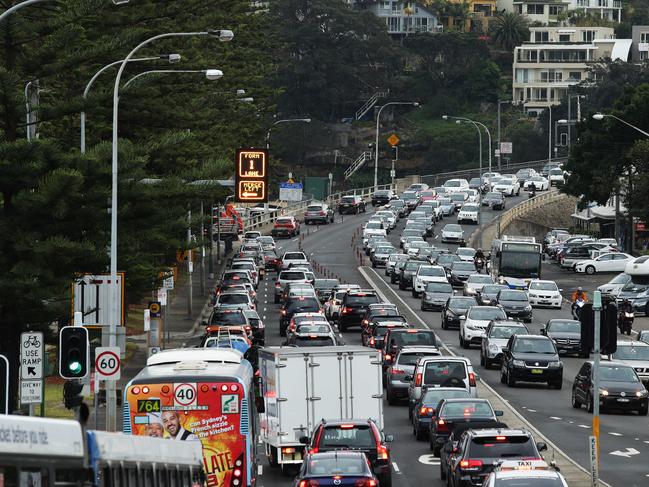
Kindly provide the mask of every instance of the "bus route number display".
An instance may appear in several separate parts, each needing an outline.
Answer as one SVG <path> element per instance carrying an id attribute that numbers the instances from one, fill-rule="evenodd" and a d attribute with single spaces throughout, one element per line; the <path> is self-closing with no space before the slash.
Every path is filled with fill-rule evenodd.
<path id="1" fill-rule="evenodd" d="M 240 203 L 251 202 L 268 202 L 268 153 L 266 149 L 247 149 L 239 148 L 236 153 L 235 192 L 235 201 Z"/>

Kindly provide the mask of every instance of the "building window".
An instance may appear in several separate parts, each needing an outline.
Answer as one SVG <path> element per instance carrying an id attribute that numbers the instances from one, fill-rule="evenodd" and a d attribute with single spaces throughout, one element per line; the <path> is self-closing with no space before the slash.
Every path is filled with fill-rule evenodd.
<path id="1" fill-rule="evenodd" d="M 649 43 L 649 32 L 644 32 L 640 33 L 640 42 L 643 43 Z"/>
<path id="2" fill-rule="evenodd" d="M 547 31 L 536 31 L 534 34 L 534 42 L 537 43 L 544 42 L 548 42 L 549 40 L 549 32 Z"/>
<path id="3" fill-rule="evenodd" d="M 486 16 L 491 16 L 491 5 L 485 4 L 474 4 L 474 12 L 481 12 Z"/>
<path id="4" fill-rule="evenodd" d="M 549 5 L 549 15 L 554 16 L 559 15 L 563 10 L 562 6 Z"/>
<path id="5" fill-rule="evenodd" d="M 591 42 L 595 39 L 596 33 L 596 31 L 590 30 L 586 30 L 582 32 L 582 40 L 585 42 Z"/>
<path id="6" fill-rule="evenodd" d="M 388 30 L 390 32 L 399 32 L 401 27 L 400 18 L 398 17 L 387 17 L 386 20 L 387 20 Z"/>
<path id="7" fill-rule="evenodd" d="M 539 15 L 543 15 L 544 13 L 544 5 L 542 4 L 528 4 L 527 7 L 527 14 Z"/>
<path id="8" fill-rule="evenodd" d="M 639 52 L 640 56 L 640 60 L 645 60 L 649 59 L 649 52 L 645 51 L 641 51 Z"/>
<path id="9" fill-rule="evenodd" d="M 569 72 L 569 77 L 568 81 L 581 81 L 582 75 L 582 73 L 580 72 Z"/>
<path id="10" fill-rule="evenodd" d="M 571 37 L 570 34 L 560 34 L 559 37 L 559 42 L 564 43 L 570 42 L 571 41 Z"/>
<path id="11" fill-rule="evenodd" d="M 529 70 L 527 69 L 516 69 L 515 78 L 517 83 L 528 83 L 529 81 Z"/>
<path id="12" fill-rule="evenodd" d="M 382 1 L 381 4 L 381 8 L 385 10 L 389 10 L 391 7 L 391 2 L 389 1 Z"/>
<path id="13" fill-rule="evenodd" d="M 399 2 L 393 2 L 392 5 L 392 11 L 395 12 L 400 12 L 400 6 Z"/>
<path id="14" fill-rule="evenodd" d="M 519 14 L 522 14 L 523 12 L 522 8 L 522 4 L 518 4 L 514 5 L 514 11 Z"/>

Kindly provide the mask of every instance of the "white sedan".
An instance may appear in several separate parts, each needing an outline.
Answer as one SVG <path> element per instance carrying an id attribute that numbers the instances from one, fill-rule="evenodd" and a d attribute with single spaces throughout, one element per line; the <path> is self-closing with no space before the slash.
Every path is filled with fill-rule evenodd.
<path id="1" fill-rule="evenodd" d="M 506 196 L 510 196 L 519 195 L 520 191 L 520 184 L 514 184 L 514 181 L 511 179 L 501 179 L 494 185 L 493 190 L 498 191 Z"/>
<path id="2" fill-rule="evenodd" d="M 547 280 L 532 280 L 528 286 L 528 297 L 530 304 L 534 307 L 546 306 L 560 309 L 562 305 L 562 300 L 561 289 L 559 289 L 555 281 Z"/>
<path id="3" fill-rule="evenodd" d="M 548 190 L 550 186 L 549 180 L 542 176 L 536 175 L 526 180 L 523 185 L 523 189 L 527 191 L 532 182 L 533 182 L 537 191 L 541 191 Z"/>
<path id="4" fill-rule="evenodd" d="M 624 272 L 627 263 L 632 261 L 634 257 L 625 253 L 615 252 L 611 252 L 600 255 L 593 259 L 578 261 L 575 265 L 575 271 L 579 273 L 585 273 L 591 275 L 600 272 Z"/>

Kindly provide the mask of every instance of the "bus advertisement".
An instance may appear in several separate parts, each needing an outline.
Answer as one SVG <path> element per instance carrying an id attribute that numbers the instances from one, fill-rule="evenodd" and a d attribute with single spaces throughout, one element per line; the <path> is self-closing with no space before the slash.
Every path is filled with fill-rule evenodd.
<path id="1" fill-rule="evenodd" d="M 241 360 L 239 365 L 195 362 L 155 365 L 149 365 L 129 383 L 126 389 L 124 415 L 124 432 L 136 435 L 155 436 L 171 440 L 190 441 L 200 441 L 202 448 L 207 487 L 238 487 L 249 486 L 254 480 L 254 429 L 255 404 L 251 397 L 252 369 L 246 360 Z M 198 367 L 195 371 L 190 367 Z"/>

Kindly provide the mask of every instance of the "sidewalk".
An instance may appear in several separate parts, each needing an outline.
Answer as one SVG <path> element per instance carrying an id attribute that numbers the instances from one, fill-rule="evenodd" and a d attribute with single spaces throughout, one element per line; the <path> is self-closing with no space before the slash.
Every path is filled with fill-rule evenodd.
<path id="1" fill-rule="evenodd" d="M 190 315 L 188 311 L 189 278 L 186 267 L 179 272 L 177 287 L 169 294 L 166 312 L 166 330 L 170 339 L 166 348 L 174 348 L 183 347 L 189 339 L 198 333 L 202 321 L 209 312 L 210 292 L 214 287 L 223 269 L 225 258 L 221 259 L 221 264 L 217 265 L 214 257 L 214 278 L 210 279 L 208 272 L 208 260 L 206 256 L 205 260 L 204 289 L 201 282 L 201 259 L 194 262 L 194 272 L 192 278 L 192 293 L 193 303 Z M 127 338 L 128 342 L 137 344 L 137 350 L 129 361 L 122 367 L 120 380 L 118 382 L 118 404 L 128 382 L 140 372 L 146 364 L 148 352 L 147 343 L 147 333 L 132 335 Z M 88 403 L 91 411 L 88 426 L 92 429 L 104 429 L 106 418 L 105 405 L 99 405 L 97 413 L 97 422 L 96 427 L 93 403 Z M 122 406 L 117 406 L 117 431 L 122 431 Z"/>

